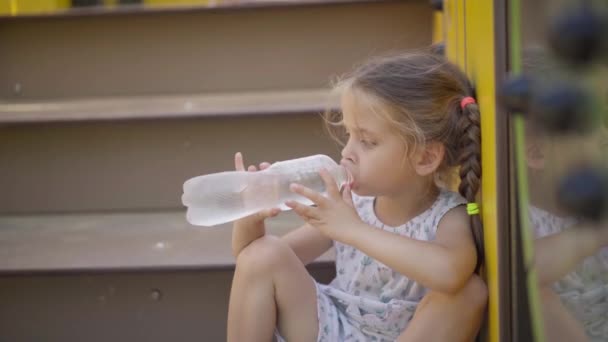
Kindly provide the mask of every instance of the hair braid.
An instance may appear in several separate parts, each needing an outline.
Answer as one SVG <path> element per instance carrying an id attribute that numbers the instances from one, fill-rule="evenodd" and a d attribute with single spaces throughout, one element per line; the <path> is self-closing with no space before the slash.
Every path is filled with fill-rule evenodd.
<path id="1" fill-rule="evenodd" d="M 476 202 L 476 195 L 480 189 L 481 169 L 481 141 L 480 114 L 478 105 L 472 102 L 460 111 L 460 104 L 458 104 L 458 108 L 461 113 L 458 117 L 458 131 L 460 134 L 460 152 L 458 162 L 460 166 L 460 178 L 459 193 L 470 203 Z M 478 272 L 484 260 L 483 241 L 483 230 L 480 215 L 471 215 L 471 227 L 477 253 L 477 261 L 475 271 Z"/>

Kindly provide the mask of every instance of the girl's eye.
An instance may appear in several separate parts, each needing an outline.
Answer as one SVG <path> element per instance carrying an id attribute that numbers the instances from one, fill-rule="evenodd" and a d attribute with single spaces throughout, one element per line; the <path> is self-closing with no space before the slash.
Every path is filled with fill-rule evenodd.
<path id="1" fill-rule="evenodd" d="M 368 148 L 373 147 L 377 145 L 375 142 L 366 140 L 360 140 L 360 142 L 364 147 Z"/>

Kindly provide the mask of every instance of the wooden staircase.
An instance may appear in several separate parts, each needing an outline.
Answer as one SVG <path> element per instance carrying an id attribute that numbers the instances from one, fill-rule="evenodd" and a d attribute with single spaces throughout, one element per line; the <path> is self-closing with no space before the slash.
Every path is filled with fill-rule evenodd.
<path id="1" fill-rule="evenodd" d="M 0 341 L 225 341 L 226 313 L 234 260 L 230 254 L 230 224 L 210 229 L 188 225 L 180 199 L 184 180 L 198 175 L 232 169 L 234 151 L 243 151 L 247 162 L 276 161 L 323 152 L 337 159 L 340 149 L 325 135 L 319 112 L 338 103 L 328 93 L 330 80 L 369 56 L 387 51 L 423 47 L 431 43 L 432 10 L 427 1 L 319 1 L 291 3 L 270 2 L 220 7 L 154 10 L 105 10 L 0 19 L 0 156 Z M 333 252 L 329 252 L 308 267 L 319 281 L 328 282 L 333 276 Z M 292 213 L 284 213 L 268 222 L 269 231 L 278 236 L 302 224 Z"/>

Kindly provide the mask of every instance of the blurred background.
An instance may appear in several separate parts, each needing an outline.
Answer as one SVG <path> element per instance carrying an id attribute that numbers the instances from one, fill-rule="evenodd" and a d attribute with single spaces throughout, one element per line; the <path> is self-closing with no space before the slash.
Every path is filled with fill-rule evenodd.
<path id="1" fill-rule="evenodd" d="M 608 30 L 607 3 L 603 1 L 521 1 L 522 9 L 518 18 L 519 24 L 512 27 L 512 36 L 518 37 L 517 56 L 512 56 L 514 73 L 521 73 L 515 81 L 521 91 L 525 86 L 523 106 L 511 109 L 522 111 L 522 124 L 519 128 L 521 146 L 515 158 L 527 175 L 519 178 L 519 206 L 523 224 L 519 227 L 525 241 L 527 233 L 534 241 L 526 262 L 529 291 L 523 307 L 531 308 L 533 318 L 524 324 L 531 324 L 536 337 L 549 341 L 608 341 L 608 228 L 606 214 L 608 210 L 608 168 Z M 535 314 L 543 319 L 534 319 Z"/>

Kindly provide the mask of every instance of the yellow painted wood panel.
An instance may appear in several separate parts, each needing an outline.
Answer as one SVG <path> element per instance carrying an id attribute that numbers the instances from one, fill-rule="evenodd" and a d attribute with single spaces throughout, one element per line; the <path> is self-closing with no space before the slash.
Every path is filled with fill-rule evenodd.
<path id="1" fill-rule="evenodd" d="M 488 322 L 488 340 L 493 342 L 499 340 L 499 333 L 501 329 L 499 315 L 499 294 L 502 286 L 506 286 L 509 284 L 500 284 L 498 271 L 499 267 L 498 253 L 499 249 L 497 213 L 498 202 L 497 195 L 497 183 L 496 132 L 496 51 L 493 1 L 467 1 L 464 17 L 470 19 L 465 21 L 465 48 L 466 52 L 465 63 L 467 73 L 474 83 L 477 91 L 477 98 L 482 115 L 481 125 L 482 139 L 482 215 L 484 226 L 484 240 L 486 256 L 485 273 L 490 295 L 489 299 Z"/>
<path id="2" fill-rule="evenodd" d="M 486 261 L 485 268 L 485 277 L 490 292 L 488 316 L 488 341 L 494 342 L 499 340 L 501 326 L 499 318 L 499 295 L 501 286 L 499 282 L 498 265 L 497 198 L 496 121 L 496 74 L 494 9 L 492 1 L 460 0 L 447 0 L 444 4 L 444 16 L 446 52 L 448 58 L 463 68 L 475 85 L 477 92 L 477 98 L 482 115 L 481 127 L 482 133 L 482 183 L 481 190 L 482 216 L 484 224 Z"/>
<path id="3" fill-rule="evenodd" d="M 436 11 L 433 16 L 433 35 L 432 42 L 434 43 L 438 43 L 444 41 L 445 37 L 444 25 L 443 20 L 444 22 L 444 18 L 442 13 L 438 11 Z"/>
<path id="4" fill-rule="evenodd" d="M 30 0 L 0 0 L 0 15 L 15 15 L 36 13 L 53 12 L 65 9 L 70 6 L 70 0 L 38 0 L 34 1 Z"/>

